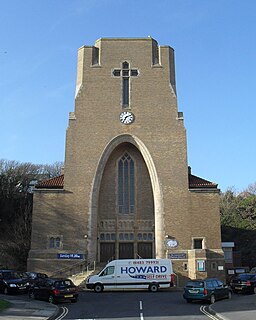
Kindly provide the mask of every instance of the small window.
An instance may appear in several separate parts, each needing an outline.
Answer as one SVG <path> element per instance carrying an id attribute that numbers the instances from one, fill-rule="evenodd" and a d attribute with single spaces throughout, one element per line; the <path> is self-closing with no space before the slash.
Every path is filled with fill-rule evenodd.
<path id="1" fill-rule="evenodd" d="M 116 240 L 116 236 L 115 233 L 112 233 L 111 235 L 111 239 L 112 241 Z"/>
<path id="2" fill-rule="evenodd" d="M 138 76 L 138 70 L 134 69 L 132 69 L 131 72 L 131 76 Z"/>
<path id="3" fill-rule="evenodd" d="M 188 270 L 188 264 L 187 263 L 183 263 L 183 270 L 186 271 Z"/>
<path id="4" fill-rule="evenodd" d="M 194 239 L 194 241 L 193 245 L 194 249 L 203 249 L 203 239 Z"/>
<path id="5" fill-rule="evenodd" d="M 211 265 L 211 270 L 217 270 L 217 266 L 216 262 L 212 262 Z"/>
<path id="6" fill-rule="evenodd" d="M 113 73 L 113 75 L 119 77 L 121 73 L 121 70 L 114 70 Z"/>
<path id="7" fill-rule="evenodd" d="M 49 248 L 55 249 L 53 248 L 57 249 L 61 248 L 61 244 L 62 240 L 60 236 L 54 237 L 55 236 L 49 238 L 49 244 L 48 242 Z"/>
<path id="8" fill-rule="evenodd" d="M 105 234 L 103 233 L 100 234 L 100 239 L 101 241 L 105 240 Z"/>
<path id="9" fill-rule="evenodd" d="M 55 246 L 55 240 L 52 236 L 50 239 L 49 247 L 52 248 L 56 247 Z"/>
<path id="10" fill-rule="evenodd" d="M 137 236 L 138 240 L 142 240 L 142 234 L 140 233 L 139 232 Z"/>
<path id="11" fill-rule="evenodd" d="M 153 238 L 152 233 L 148 233 L 148 240 L 153 240 Z"/>
<path id="12" fill-rule="evenodd" d="M 60 237 L 57 237 L 55 241 L 55 244 L 56 248 L 60 248 L 60 244 L 61 242 Z"/>
<path id="13" fill-rule="evenodd" d="M 127 62 L 123 62 L 122 66 L 124 70 L 125 69 L 129 69 L 129 63 Z"/>

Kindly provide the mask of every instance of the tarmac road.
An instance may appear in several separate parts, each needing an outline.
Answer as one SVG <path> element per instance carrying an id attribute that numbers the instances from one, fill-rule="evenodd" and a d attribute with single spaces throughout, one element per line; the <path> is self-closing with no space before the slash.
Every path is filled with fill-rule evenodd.
<path id="1" fill-rule="evenodd" d="M 68 308 L 75 308 L 77 305 L 77 309 L 82 307 L 84 303 L 70 304 L 60 304 L 56 306 L 42 301 L 29 300 L 26 295 L 12 296 L 0 295 L 0 299 L 4 299 L 9 301 L 12 303 L 12 307 L 1 312 L 0 313 L 0 320 L 38 320 L 57 319 L 61 310 L 62 315 L 61 319 L 75 319 L 76 317 L 69 318 L 72 312 L 68 312 Z M 256 320 L 256 294 L 248 295 L 234 294 L 232 299 L 219 301 L 209 307 L 205 303 L 200 309 L 204 315 L 211 319 L 234 320 Z M 101 294 L 98 295 L 91 292 L 81 293 L 81 302 L 83 301 L 83 297 L 86 298 L 87 294 L 92 295 L 91 297 L 98 297 L 95 300 L 95 305 L 97 308 L 97 301 L 101 296 Z M 176 294 L 180 296 L 181 292 L 172 292 L 173 297 L 175 298 Z M 174 319 L 170 313 L 165 319 Z M 156 293 L 154 298 L 162 298 L 162 296 Z M 202 310 L 209 310 L 211 314 L 204 313 Z M 182 318 L 186 319 L 186 312 L 183 312 Z M 187 313 L 187 319 L 191 319 L 191 314 Z M 202 319 L 203 314 L 198 315 L 198 319 Z M 187 308 L 187 304 L 183 304 L 183 308 Z M 199 308 L 201 303 L 196 303 Z M 67 311 L 67 315 L 65 316 L 65 310 Z M 157 319 L 156 314 L 153 319 Z M 192 303 L 192 307 L 195 307 Z"/>

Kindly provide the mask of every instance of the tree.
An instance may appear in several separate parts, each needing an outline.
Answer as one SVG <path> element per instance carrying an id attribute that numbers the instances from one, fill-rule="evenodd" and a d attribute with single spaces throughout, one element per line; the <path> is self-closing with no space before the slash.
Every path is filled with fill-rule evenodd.
<path id="1" fill-rule="evenodd" d="M 236 193 L 233 189 L 229 189 L 224 193 L 221 194 L 220 208 L 221 216 L 222 241 L 230 241 L 235 242 L 236 249 L 241 251 L 242 265 L 252 267 L 256 266 L 256 191 L 256 183 L 251 185 L 241 193 Z"/>
<path id="2" fill-rule="evenodd" d="M 61 172 L 62 162 L 57 162 L 52 165 L 37 165 L 30 163 L 22 163 L 15 161 L 1 160 L 0 162 L 0 260 L 0 265 L 10 267 L 20 268 L 25 268 L 28 252 L 30 248 L 31 223 L 32 217 L 33 195 L 33 187 L 36 182 L 50 178 L 60 174 Z"/>

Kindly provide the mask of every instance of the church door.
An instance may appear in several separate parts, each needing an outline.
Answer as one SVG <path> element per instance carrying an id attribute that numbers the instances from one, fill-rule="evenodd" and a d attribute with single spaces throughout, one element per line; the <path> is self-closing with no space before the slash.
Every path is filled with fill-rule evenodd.
<path id="1" fill-rule="evenodd" d="M 119 259 L 133 259 L 134 257 L 134 247 L 133 243 L 119 243 Z"/>
<path id="2" fill-rule="evenodd" d="M 100 246 L 100 262 L 106 262 L 115 258 L 115 243 L 101 243 Z"/>
<path id="3" fill-rule="evenodd" d="M 145 259 L 148 258 L 152 258 L 152 243 L 143 242 L 139 242 L 138 245 L 138 254 L 141 258 Z"/>

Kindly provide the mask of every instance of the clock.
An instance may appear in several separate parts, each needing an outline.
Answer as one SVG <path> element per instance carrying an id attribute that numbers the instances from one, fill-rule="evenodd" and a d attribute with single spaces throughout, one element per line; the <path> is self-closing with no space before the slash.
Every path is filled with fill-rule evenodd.
<path id="1" fill-rule="evenodd" d="M 122 123 L 127 125 L 132 123 L 134 121 L 135 117 L 133 113 L 128 111 L 124 111 L 120 113 L 120 118 L 119 116 L 121 123 Z"/>

